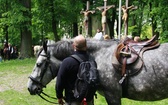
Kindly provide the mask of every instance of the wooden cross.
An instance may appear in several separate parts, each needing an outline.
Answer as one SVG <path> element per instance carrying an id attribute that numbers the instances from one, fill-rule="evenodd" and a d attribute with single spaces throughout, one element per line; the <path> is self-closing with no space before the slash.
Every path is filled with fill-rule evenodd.
<path id="1" fill-rule="evenodd" d="M 113 7 L 115 7 L 115 5 L 109 5 L 107 6 L 101 6 L 97 7 L 98 10 L 102 10 L 106 7 L 106 9 L 112 6 Z"/>
<path id="2" fill-rule="evenodd" d="M 104 0 L 104 9 L 106 9 L 107 4 L 107 0 Z"/>
<path id="3" fill-rule="evenodd" d="M 96 8 L 101 11 L 102 11 L 102 22 L 101 20 L 102 25 L 102 29 L 104 36 L 106 33 L 106 12 L 111 8 L 115 7 L 115 5 L 111 5 L 107 6 L 107 0 L 104 0 L 104 6 L 98 7 Z"/>
<path id="4" fill-rule="evenodd" d="M 126 5 L 122 6 L 123 15 L 122 18 L 124 22 L 124 35 L 127 36 L 128 34 L 128 20 L 129 14 L 129 10 L 137 9 L 137 7 L 133 5 L 132 5 L 128 7 L 129 2 L 130 1 L 126 0 Z"/>

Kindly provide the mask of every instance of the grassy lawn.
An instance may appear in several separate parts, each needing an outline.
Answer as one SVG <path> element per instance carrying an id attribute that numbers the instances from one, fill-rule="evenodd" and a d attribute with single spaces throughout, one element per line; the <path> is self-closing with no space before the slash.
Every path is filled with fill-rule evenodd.
<path id="1" fill-rule="evenodd" d="M 31 73 L 34 65 L 35 63 L 35 58 L 31 58 L 33 59 L 15 60 L 7 61 L 0 63 L 0 105 L 54 105 L 45 101 L 39 97 L 37 96 L 31 96 L 28 91 L 27 89 L 27 85 L 28 77 Z M 122 105 L 168 105 L 168 99 L 162 100 L 163 101 L 149 102 L 145 102 L 135 101 L 127 99 L 122 99 Z M 45 90 L 43 91 L 52 96 L 55 96 L 55 88 L 54 90 L 55 84 L 55 79 L 47 85 L 47 88 L 43 89 Z M 98 98 L 96 99 L 95 100 L 95 105 L 107 105 L 104 98 L 98 94 Z M 51 100 L 56 102 L 58 102 L 55 100 Z"/>

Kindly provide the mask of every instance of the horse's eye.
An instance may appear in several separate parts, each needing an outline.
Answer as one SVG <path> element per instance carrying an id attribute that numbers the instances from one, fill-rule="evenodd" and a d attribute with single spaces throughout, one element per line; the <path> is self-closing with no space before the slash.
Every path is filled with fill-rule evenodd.
<path id="1" fill-rule="evenodd" d="M 41 63 L 37 63 L 36 66 L 39 67 L 41 66 Z"/>

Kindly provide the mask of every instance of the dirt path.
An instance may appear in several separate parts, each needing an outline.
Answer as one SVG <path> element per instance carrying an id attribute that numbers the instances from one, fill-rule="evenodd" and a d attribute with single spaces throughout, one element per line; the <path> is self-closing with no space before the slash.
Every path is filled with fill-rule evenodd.
<path id="1" fill-rule="evenodd" d="M 20 75 L 8 72 L 1 72 L 0 75 L 1 75 L 0 78 L 1 82 L 0 80 L 0 92 L 2 92 L 8 90 L 12 90 L 10 89 L 18 91 L 23 92 L 23 90 L 27 88 L 26 86 L 28 79 L 28 74 L 18 74 Z"/>

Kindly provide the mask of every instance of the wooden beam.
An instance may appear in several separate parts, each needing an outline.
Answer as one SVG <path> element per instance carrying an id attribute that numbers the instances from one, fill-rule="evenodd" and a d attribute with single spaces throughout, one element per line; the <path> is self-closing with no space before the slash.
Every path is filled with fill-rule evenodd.
<path id="1" fill-rule="evenodd" d="M 99 6 L 101 7 L 97 7 L 97 9 L 102 10 L 104 9 L 104 6 Z M 114 9 L 115 5 L 109 5 L 105 7 L 107 8 L 106 9 L 112 6 Z"/>

